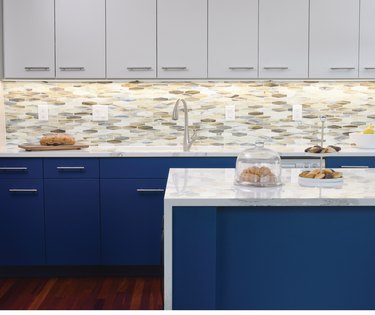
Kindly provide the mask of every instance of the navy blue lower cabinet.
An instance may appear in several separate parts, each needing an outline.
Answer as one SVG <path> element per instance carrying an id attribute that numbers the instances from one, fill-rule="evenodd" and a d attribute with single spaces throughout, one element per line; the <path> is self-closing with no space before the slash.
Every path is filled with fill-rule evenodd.
<path id="1" fill-rule="evenodd" d="M 227 208 L 193 207 L 174 207 L 173 212 L 173 309 L 180 309 L 272 310 L 375 310 L 375 228 L 375 207 L 353 207 L 235 207 Z"/>
<path id="2" fill-rule="evenodd" d="M 12 180 L 9 179 L 0 181 L 0 266 L 7 266 L 36 265 L 43 265 L 45 262 L 44 221 L 43 184 L 43 180 Z"/>
<path id="3" fill-rule="evenodd" d="M 100 265 L 100 210 L 99 179 L 45 179 L 45 210 L 46 232 L 46 259 L 47 265 Z"/>
<path id="4" fill-rule="evenodd" d="M 160 242 L 162 230 L 163 205 L 164 191 L 166 184 L 166 179 L 101 179 L 101 186 L 102 248 L 102 263 L 105 265 L 158 265 L 160 262 Z"/>
<path id="5" fill-rule="evenodd" d="M 353 168 L 362 167 L 375 168 L 375 157 L 331 157 L 325 159 L 326 165 L 326 167 L 331 168 Z"/>

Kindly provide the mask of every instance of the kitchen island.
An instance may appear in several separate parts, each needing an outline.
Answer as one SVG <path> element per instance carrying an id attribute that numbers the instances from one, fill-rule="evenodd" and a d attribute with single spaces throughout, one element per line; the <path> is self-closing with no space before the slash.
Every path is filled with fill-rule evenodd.
<path id="1" fill-rule="evenodd" d="M 164 235 L 165 309 L 375 309 L 375 170 L 351 169 L 344 170 L 344 183 L 340 186 L 329 188 L 301 187 L 298 181 L 299 169 L 283 170 L 283 185 L 275 188 L 252 188 L 244 190 L 234 187 L 234 169 L 170 169 L 164 202 Z"/>

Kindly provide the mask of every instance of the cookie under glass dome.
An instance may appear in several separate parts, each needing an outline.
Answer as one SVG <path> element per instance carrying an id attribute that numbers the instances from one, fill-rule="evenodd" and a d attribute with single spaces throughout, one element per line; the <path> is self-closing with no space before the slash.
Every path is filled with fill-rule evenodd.
<path id="1" fill-rule="evenodd" d="M 281 185 L 281 159 L 279 154 L 272 150 L 265 148 L 263 143 L 258 142 L 239 154 L 236 163 L 236 167 L 235 184 L 244 187 L 254 186 L 259 187 L 272 187 Z"/>

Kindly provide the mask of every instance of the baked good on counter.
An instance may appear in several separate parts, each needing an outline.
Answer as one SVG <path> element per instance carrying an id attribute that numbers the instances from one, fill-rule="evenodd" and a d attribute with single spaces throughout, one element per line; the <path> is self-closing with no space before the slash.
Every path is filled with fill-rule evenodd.
<path id="1" fill-rule="evenodd" d="M 330 145 L 325 148 L 318 145 L 317 145 L 310 147 L 306 149 L 305 150 L 306 153 L 322 153 L 320 154 L 329 153 L 336 153 L 341 151 L 341 147 Z"/>
<path id="2" fill-rule="evenodd" d="M 40 141 L 40 144 L 43 145 L 74 145 L 76 142 L 75 138 L 72 136 L 71 135 L 62 133 L 63 134 L 48 134 L 42 137 Z"/>
<path id="3" fill-rule="evenodd" d="M 275 184 L 277 183 L 277 179 L 276 177 L 269 168 L 264 166 L 260 167 L 255 166 L 251 166 L 251 167 L 245 169 L 241 172 L 240 177 L 241 182 L 257 183 L 268 184 Z"/>
<path id="4" fill-rule="evenodd" d="M 316 179 L 336 179 L 344 177 L 342 172 L 337 172 L 331 169 L 321 169 L 323 170 L 317 169 L 313 169 L 315 170 L 308 171 L 304 171 L 299 174 L 299 177 L 305 178 Z"/>

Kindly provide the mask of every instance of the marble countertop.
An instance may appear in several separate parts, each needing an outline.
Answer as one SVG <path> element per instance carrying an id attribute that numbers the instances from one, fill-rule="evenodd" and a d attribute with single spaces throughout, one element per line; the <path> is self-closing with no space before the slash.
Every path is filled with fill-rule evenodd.
<path id="1" fill-rule="evenodd" d="M 182 147 L 176 146 L 97 146 L 82 150 L 64 151 L 46 151 L 28 152 L 13 146 L 0 146 L 0 157 L 71 157 L 174 157 L 192 157 L 196 156 L 201 157 L 235 157 L 247 147 L 245 146 L 193 146 L 190 152 L 183 152 Z M 319 157 L 315 154 L 309 154 L 304 152 L 305 147 L 299 146 L 271 146 L 266 147 L 279 152 L 282 157 Z M 330 156 L 375 156 L 375 149 L 360 149 L 353 147 L 344 147 L 340 153 L 331 154 Z"/>
<path id="2" fill-rule="evenodd" d="M 243 189 L 234 185 L 234 181 L 235 169 L 171 169 L 169 175 L 165 199 L 166 205 L 173 206 L 375 206 L 375 169 L 349 169 L 341 170 L 344 174 L 344 180 L 343 184 L 333 187 L 304 187 L 299 184 L 299 179 L 298 175 L 301 170 L 297 169 L 283 169 L 282 174 L 282 186 L 271 188 L 266 188 L 254 187 Z"/>

